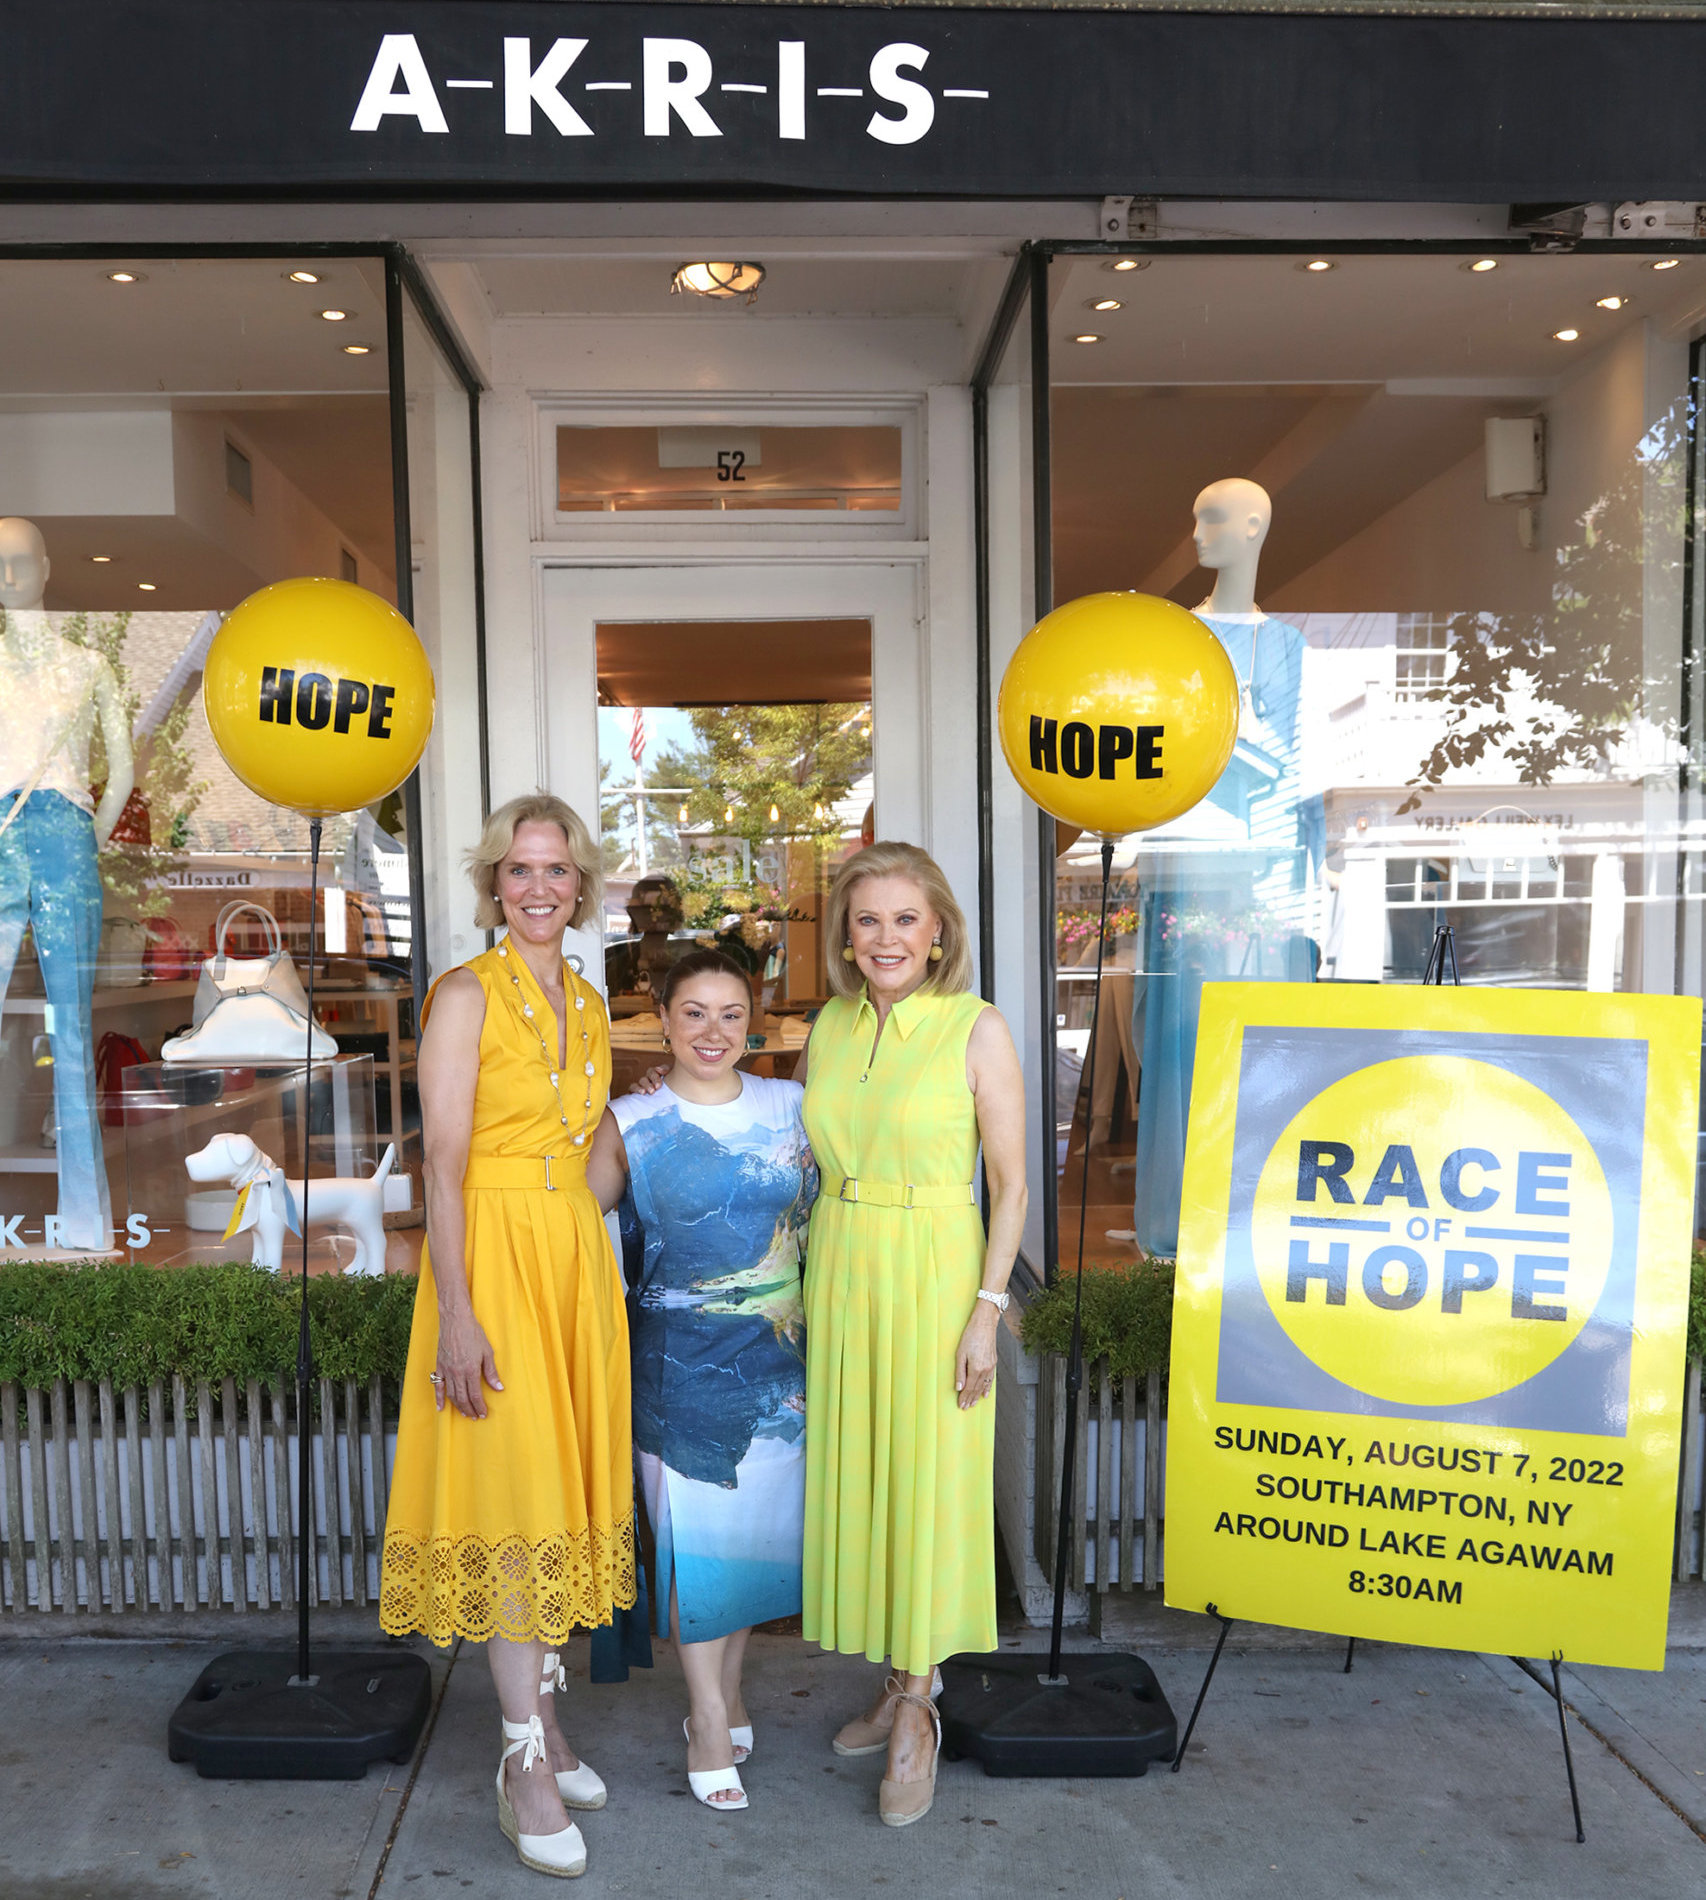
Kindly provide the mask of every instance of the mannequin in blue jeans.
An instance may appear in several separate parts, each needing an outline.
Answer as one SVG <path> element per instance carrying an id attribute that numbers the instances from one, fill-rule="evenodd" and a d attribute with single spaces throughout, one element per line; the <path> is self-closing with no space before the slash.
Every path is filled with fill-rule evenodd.
<path id="1" fill-rule="evenodd" d="M 26 925 L 31 930 L 46 992 L 45 1030 L 53 1053 L 54 1111 L 59 1182 L 58 1213 L 44 1234 L 45 1245 L 96 1252 L 112 1247 L 112 1223 L 104 1151 L 97 1110 L 93 1052 L 92 993 L 103 916 L 98 856 L 135 784 L 130 734 L 116 679 L 104 656 L 61 638 L 41 606 L 50 566 L 41 534 L 28 520 L 0 518 L 0 940 L 0 998 L 8 988 Z M 99 720 L 109 771 L 98 810 L 92 807 L 88 769 L 91 737 Z"/>

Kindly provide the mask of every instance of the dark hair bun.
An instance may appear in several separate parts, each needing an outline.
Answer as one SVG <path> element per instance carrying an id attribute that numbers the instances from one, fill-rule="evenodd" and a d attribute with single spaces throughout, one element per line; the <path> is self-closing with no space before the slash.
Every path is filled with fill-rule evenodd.
<path id="1" fill-rule="evenodd" d="M 695 977 L 714 974 L 732 977 L 747 991 L 750 1006 L 750 973 L 727 952 L 713 948 L 700 948 L 689 952 L 672 965 L 663 979 L 659 995 L 660 1004 L 667 1009 L 683 983 Z"/>

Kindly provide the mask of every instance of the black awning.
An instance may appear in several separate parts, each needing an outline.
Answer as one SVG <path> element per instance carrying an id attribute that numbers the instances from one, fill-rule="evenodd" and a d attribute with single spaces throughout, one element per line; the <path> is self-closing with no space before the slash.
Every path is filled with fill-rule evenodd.
<path id="1" fill-rule="evenodd" d="M 0 0 L 0 189 L 37 195 L 480 196 L 783 193 L 919 196 L 1250 196 L 1491 202 L 1706 198 L 1706 18 L 1531 16 L 1433 6 L 1409 13 L 751 4 L 517 4 L 494 0 Z"/>

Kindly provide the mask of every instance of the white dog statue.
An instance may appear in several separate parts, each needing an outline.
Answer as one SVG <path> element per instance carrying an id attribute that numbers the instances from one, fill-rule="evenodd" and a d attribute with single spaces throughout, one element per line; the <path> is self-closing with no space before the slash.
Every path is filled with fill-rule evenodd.
<path id="1" fill-rule="evenodd" d="M 187 1157 L 185 1165 L 190 1178 L 200 1183 L 229 1181 L 239 1192 L 239 1211 L 233 1232 L 253 1231 L 252 1258 L 257 1265 L 275 1273 L 282 1269 L 285 1231 L 300 1232 L 300 1214 L 304 1201 L 304 1182 L 285 1179 L 283 1172 L 246 1134 L 217 1134 L 203 1149 Z M 342 1225 L 355 1237 L 356 1254 L 345 1275 L 378 1276 L 383 1274 L 386 1246 L 383 1213 L 384 1184 L 395 1162 L 395 1145 L 388 1145 L 372 1178 L 314 1177 L 308 1184 L 307 1209 L 310 1226 Z"/>

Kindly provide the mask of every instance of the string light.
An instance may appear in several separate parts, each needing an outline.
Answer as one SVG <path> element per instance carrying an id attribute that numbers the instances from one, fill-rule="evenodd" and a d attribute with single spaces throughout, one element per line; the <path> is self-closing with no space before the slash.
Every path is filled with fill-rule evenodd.
<path id="1" fill-rule="evenodd" d="M 688 803 L 684 802 L 680 805 L 678 814 L 680 822 L 685 823 L 689 821 L 689 808 Z"/>
<path id="2" fill-rule="evenodd" d="M 769 810 L 768 818 L 771 823 L 777 823 L 780 819 L 779 807 L 773 802 Z"/>

